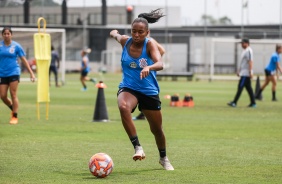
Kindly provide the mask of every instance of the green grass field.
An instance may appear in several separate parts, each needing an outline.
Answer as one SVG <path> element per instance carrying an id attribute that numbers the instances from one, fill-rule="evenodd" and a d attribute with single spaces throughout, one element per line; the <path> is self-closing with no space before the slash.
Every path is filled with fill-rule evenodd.
<path id="1" fill-rule="evenodd" d="M 146 154 L 146 160 L 133 162 L 132 157 L 134 150 L 122 126 L 116 102 L 116 94 L 121 75 L 105 74 L 103 80 L 108 87 L 104 89 L 110 122 L 92 122 L 97 94 L 97 90 L 92 83 L 88 83 L 89 88 L 87 92 L 82 92 L 78 74 L 67 75 L 67 84 L 60 88 L 55 88 L 53 84 L 50 90 L 51 100 L 50 105 L 49 120 L 45 120 L 45 103 L 40 104 L 41 120 L 37 120 L 36 109 L 36 83 L 26 82 L 20 82 L 18 94 L 20 102 L 19 119 L 19 125 L 9 125 L 10 111 L 1 101 L 0 110 L 0 184 L 24 183 L 28 184 L 51 183 L 75 183 L 79 184 L 88 183 L 192 183 L 214 184 L 219 183 L 246 183 L 250 184 L 273 183 L 282 183 L 282 123 L 281 117 L 282 105 L 282 83 L 278 83 L 277 95 L 280 101 L 271 103 L 271 86 L 267 87 L 263 94 L 264 100 L 257 102 L 257 108 L 247 108 L 249 101 L 246 90 L 244 90 L 236 108 L 227 107 L 226 103 L 233 99 L 237 86 L 237 81 L 197 81 L 189 82 L 185 80 L 173 81 L 160 81 L 164 130 L 167 140 L 167 153 L 175 169 L 174 171 L 164 171 L 158 163 L 158 153 L 153 136 L 150 131 L 147 121 L 135 121 L 139 138 Z M 99 152 L 105 152 L 111 156 L 115 165 L 112 174 L 104 179 L 98 179 L 91 175 L 88 168 L 88 162 L 91 156 Z M 180 107 L 169 107 L 169 100 L 163 98 L 166 94 L 180 93 L 181 98 L 187 93 L 191 93 L 194 99 L 195 108 Z M 138 115 L 137 110 L 132 116 Z"/>

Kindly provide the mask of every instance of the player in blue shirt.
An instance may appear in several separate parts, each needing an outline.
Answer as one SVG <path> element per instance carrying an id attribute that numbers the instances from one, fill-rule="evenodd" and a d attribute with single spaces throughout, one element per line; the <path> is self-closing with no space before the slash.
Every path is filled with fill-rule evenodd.
<path id="1" fill-rule="evenodd" d="M 162 57 L 165 52 L 165 50 L 163 46 L 161 45 L 154 39 L 148 35 L 148 36 L 150 39 L 152 41 L 156 43 L 159 51 L 161 55 Z M 144 120 L 146 119 L 144 114 L 141 112 L 135 117 L 133 117 L 133 120 Z M 141 17 L 145 14 L 141 14 L 137 17 Z"/>
<path id="2" fill-rule="evenodd" d="M 92 81 L 94 84 L 96 81 L 96 79 L 92 78 L 90 78 L 87 76 L 91 69 L 89 65 L 89 59 L 88 54 L 91 53 L 91 49 L 89 48 L 85 49 L 84 48 L 81 52 L 81 58 L 82 56 L 81 65 L 81 73 L 80 80 L 83 86 L 82 91 L 86 91 L 87 89 L 86 81 Z"/>
<path id="3" fill-rule="evenodd" d="M 147 38 L 150 31 L 149 30 L 148 23 L 153 23 L 158 21 L 163 16 L 159 9 L 157 9 L 141 17 L 135 19 L 131 25 L 131 37 L 124 35 L 120 35 L 117 30 L 113 30 L 110 32 L 110 36 L 116 39 L 121 45 L 123 50 L 121 58 L 121 63 L 123 74 L 122 80 L 119 85 L 118 98 L 118 106 L 125 131 L 130 139 L 135 150 L 135 154 L 133 156 L 133 160 L 141 160 L 145 158 L 145 154 L 138 138 L 136 128 L 131 117 L 131 114 L 137 106 L 145 115 L 149 123 L 152 134 L 153 133 L 159 152 L 160 158 L 159 162 L 165 170 L 175 170 L 166 156 L 166 141 L 162 126 L 161 102 L 159 98 L 159 88 L 155 72 L 163 69 L 163 63 L 161 59 L 161 55 L 159 51 L 156 43 Z"/>
<path id="4" fill-rule="evenodd" d="M 17 94 L 18 85 L 20 80 L 20 68 L 17 59 L 19 57 L 27 69 L 30 74 L 30 78 L 33 83 L 35 78 L 33 73 L 25 57 L 25 53 L 22 48 L 20 44 L 12 40 L 12 30 L 8 27 L 3 27 L 2 33 L 3 41 L 0 42 L 0 92 L 1 100 L 11 109 L 12 113 L 12 118 L 11 116 L 10 124 L 18 124 L 18 109 L 19 103 L 18 99 Z M 10 91 L 11 99 L 8 98 L 8 90 Z"/>
<path id="5" fill-rule="evenodd" d="M 282 45 L 278 44 L 276 46 L 276 52 L 274 52 L 271 56 L 269 63 L 266 67 L 265 70 L 265 81 L 263 85 L 261 87 L 259 91 L 256 95 L 256 99 L 261 100 L 260 97 L 260 96 L 262 92 L 269 83 L 270 81 L 272 84 L 272 101 L 277 101 L 276 94 L 276 88 L 277 82 L 275 76 L 276 73 L 278 78 L 278 69 L 282 74 L 282 69 L 280 65 L 279 64 L 280 60 L 280 56 L 279 55 L 282 51 Z"/>
<path id="6" fill-rule="evenodd" d="M 56 51 L 55 50 L 53 44 L 51 47 L 51 62 L 49 72 L 49 76 L 51 76 L 51 72 L 53 72 L 55 80 L 56 87 L 59 87 L 58 80 L 58 69 L 60 65 L 60 61 L 58 52 Z"/>

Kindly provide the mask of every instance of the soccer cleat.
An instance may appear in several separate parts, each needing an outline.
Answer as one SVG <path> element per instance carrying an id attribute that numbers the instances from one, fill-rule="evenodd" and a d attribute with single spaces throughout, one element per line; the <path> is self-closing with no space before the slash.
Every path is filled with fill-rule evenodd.
<path id="1" fill-rule="evenodd" d="M 142 146 L 136 146 L 135 149 L 135 154 L 133 156 L 133 160 L 136 160 L 134 161 L 139 160 L 142 161 L 140 160 L 145 159 L 145 154 L 143 150 Z"/>
<path id="2" fill-rule="evenodd" d="M 174 169 L 167 157 L 168 156 L 164 156 L 166 157 L 160 158 L 159 162 L 163 167 L 165 170 L 174 170 Z"/>
<path id="3" fill-rule="evenodd" d="M 272 101 L 274 102 L 279 101 L 275 98 L 273 98 Z"/>
<path id="4" fill-rule="evenodd" d="M 256 108 L 256 104 L 249 104 L 248 107 L 252 108 Z"/>
<path id="5" fill-rule="evenodd" d="M 87 91 L 87 88 L 82 88 L 81 91 Z"/>
<path id="6" fill-rule="evenodd" d="M 262 101 L 262 97 L 257 95 L 255 95 L 255 99 L 258 100 Z"/>
<path id="7" fill-rule="evenodd" d="M 236 103 L 233 102 L 230 102 L 226 104 L 232 107 L 236 107 Z"/>
<path id="8" fill-rule="evenodd" d="M 18 118 L 14 117 L 12 117 L 9 123 L 12 124 L 17 124 L 18 122 Z"/>

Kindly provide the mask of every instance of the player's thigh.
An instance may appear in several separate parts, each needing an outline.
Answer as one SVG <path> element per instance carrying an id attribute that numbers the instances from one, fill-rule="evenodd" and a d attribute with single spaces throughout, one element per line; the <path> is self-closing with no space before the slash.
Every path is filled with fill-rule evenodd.
<path id="1" fill-rule="evenodd" d="M 118 99 L 118 105 L 119 109 L 127 109 L 131 110 L 135 108 L 137 105 L 138 101 L 135 95 L 129 92 L 125 91 L 118 94 L 118 96 L 117 101 Z"/>
<path id="2" fill-rule="evenodd" d="M 6 98 L 7 97 L 8 89 L 9 85 L 7 84 L 0 84 L 0 97 L 2 98 Z"/>
<path id="3" fill-rule="evenodd" d="M 12 97 L 15 97 L 17 94 L 18 86 L 19 82 L 17 81 L 12 81 L 12 83 L 11 81 L 9 85 L 10 91 L 10 93 Z"/>

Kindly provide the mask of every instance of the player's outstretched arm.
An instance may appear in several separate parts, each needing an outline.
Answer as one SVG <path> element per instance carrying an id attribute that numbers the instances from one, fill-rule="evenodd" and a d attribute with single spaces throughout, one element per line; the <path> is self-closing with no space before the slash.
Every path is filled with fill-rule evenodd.
<path id="1" fill-rule="evenodd" d="M 113 30 L 110 32 L 110 36 L 115 39 L 118 41 L 116 42 L 119 42 L 123 47 L 126 41 L 129 37 L 130 36 L 124 35 L 119 34 L 118 30 Z"/>

